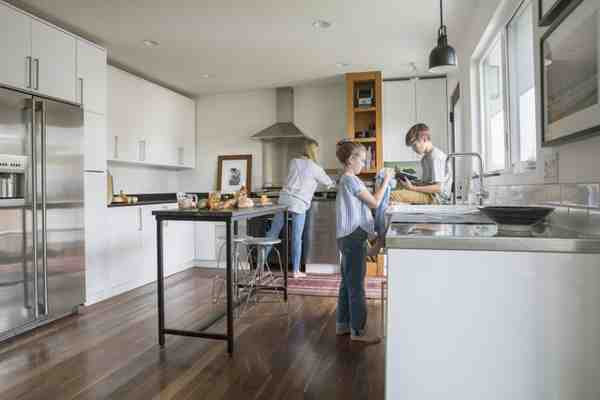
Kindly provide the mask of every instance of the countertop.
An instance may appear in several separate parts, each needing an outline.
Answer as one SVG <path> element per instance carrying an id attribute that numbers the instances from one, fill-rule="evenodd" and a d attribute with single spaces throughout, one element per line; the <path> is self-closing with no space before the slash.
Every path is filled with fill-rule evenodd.
<path id="1" fill-rule="evenodd" d="M 392 222 L 386 238 L 386 248 L 391 249 L 457 250 L 474 251 L 529 252 L 572 253 L 600 253 L 600 236 L 583 234 L 546 223 L 536 225 L 528 232 L 511 232 L 499 231 L 495 224 L 433 223 Z"/>
<path id="2" fill-rule="evenodd" d="M 157 210 L 152 212 L 153 215 L 158 218 L 188 220 L 195 220 L 228 219 L 226 218 L 238 219 L 253 218 L 251 217 L 277 213 L 286 210 L 287 206 L 273 205 L 268 206 L 257 206 L 250 208 L 241 209 L 233 208 L 235 209 L 213 210 L 204 209 L 198 210 L 199 209 L 182 210 L 178 209 L 170 210 Z"/>

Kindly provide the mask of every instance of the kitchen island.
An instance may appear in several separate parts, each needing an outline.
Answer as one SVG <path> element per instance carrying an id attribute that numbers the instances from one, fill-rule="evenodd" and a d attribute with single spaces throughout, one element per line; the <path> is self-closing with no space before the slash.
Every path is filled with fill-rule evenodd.
<path id="1" fill-rule="evenodd" d="M 392 215 L 393 220 L 386 239 L 388 258 L 388 294 L 386 336 L 386 398 L 424 400 L 446 398 L 466 400 L 489 399 L 535 400 L 540 399 L 598 399 L 600 395 L 600 237 L 545 224 L 534 227 L 530 233 L 505 233 L 490 223 L 445 223 L 441 220 L 412 222 L 400 215 Z"/>
<path id="2" fill-rule="evenodd" d="M 164 347 L 166 334 L 173 335 L 222 340 L 226 340 L 228 344 L 228 353 L 232 355 L 234 347 L 234 336 L 233 315 L 235 304 L 234 294 L 233 261 L 233 240 L 238 234 L 238 223 L 248 219 L 280 213 L 284 214 L 284 232 L 282 257 L 284 265 L 288 264 L 289 245 L 288 240 L 288 212 L 286 206 L 275 205 L 271 206 L 258 206 L 246 209 L 200 210 L 196 209 L 186 210 L 159 210 L 151 212 L 156 217 L 157 227 L 157 282 L 158 304 L 158 326 L 159 346 Z M 220 312 L 206 320 L 202 327 L 192 331 L 165 328 L 164 275 L 163 221 L 187 221 L 194 222 L 199 221 L 224 222 L 226 226 L 226 307 L 225 312 Z M 225 315 L 227 319 L 227 327 L 225 334 L 208 332 L 206 330 Z M 283 286 L 271 286 L 267 289 L 282 292 L 285 302 L 288 298 L 287 287 L 287 269 L 283 267 Z"/>

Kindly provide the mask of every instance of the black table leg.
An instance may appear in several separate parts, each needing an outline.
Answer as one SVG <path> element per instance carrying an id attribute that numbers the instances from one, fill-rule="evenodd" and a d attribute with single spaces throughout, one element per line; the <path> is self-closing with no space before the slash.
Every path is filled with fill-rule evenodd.
<path id="1" fill-rule="evenodd" d="M 228 352 L 231 356 L 233 354 L 234 342 L 233 311 L 233 296 L 232 289 L 233 291 L 232 278 L 232 232 L 232 222 L 229 218 L 226 223 L 226 275 L 226 285 L 227 307 L 227 332 Z M 234 225 L 238 225 L 236 221 Z"/>
<path id="2" fill-rule="evenodd" d="M 289 255 L 289 241 L 288 222 L 288 218 L 289 214 L 287 209 L 283 212 L 284 218 L 284 227 L 283 229 L 284 235 L 282 247 L 283 253 L 284 251 L 283 259 L 284 267 L 283 265 L 284 283 L 284 299 L 287 303 L 288 297 L 288 277 Z"/>
<path id="3" fill-rule="evenodd" d="M 157 281 L 158 303 L 158 325 L 159 345 L 163 348 L 165 344 L 164 323 L 164 285 L 163 244 L 162 219 L 157 218 Z"/>

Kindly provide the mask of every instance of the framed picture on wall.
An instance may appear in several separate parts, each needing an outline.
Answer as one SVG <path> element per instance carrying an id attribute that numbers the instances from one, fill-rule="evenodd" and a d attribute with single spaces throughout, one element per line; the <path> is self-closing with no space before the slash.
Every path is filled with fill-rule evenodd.
<path id="1" fill-rule="evenodd" d="M 600 134 L 600 98 L 599 94 L 600 46 L 600 2 L 596 0 L 576 0 L 572 5 L 545 33 L 541 39 L 541 56 L 542 144 L 548 146 L 582 139 Z"/>
<path id="2" fill-rule="evenodd" d="M 247 190 L 251 191 L 252 163 L 252 155 L 227 155 L 218 157 L 218 171 L 217 190 L 226 193 L 232 193 L 240 190 L 242 186 L 246 186 Z"/>
<path id="3" fill-rule="evenodd" d="M 538 26 L 547 26 L 551 25 L 570 4 L 574 0 L 539 0 L 539 19 Z"/>

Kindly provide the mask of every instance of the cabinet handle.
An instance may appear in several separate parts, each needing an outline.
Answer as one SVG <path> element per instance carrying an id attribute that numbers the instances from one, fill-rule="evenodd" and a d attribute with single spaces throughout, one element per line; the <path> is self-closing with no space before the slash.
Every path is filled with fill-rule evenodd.
<path id="1" fill-rule="evenodd" d="M 37 58 L 33 60 L 35 64 L 35 90 L 39 90 L 39 66 L 40 62 L 38 58 Z"/>
<path id="2" fill-rule="evenodd" d="M 181 165 L 185 164 L 184 163 L 184 151 L 183 147 L 179 147 L 178 150 L 178 163 Z"/>
<path id="3" fill-rule="evenodd" d="M 32 77 L 32 58 L 31 56 L 27 56 L 26 58 L 25 56 L 26 62 L 26 88 L 31 89 L 33 80 Z"/>
<path id="4" fill-rule="evenodd" d="M 119 158 L 118 145 L 118 136 L 114 136 L 114 158 L 117 159 Z"/>
<path id="5" fill-rule="evenodd" d="M 78 78 L 80 86 L 80 103 L 82 107 L 84 104 L 84 82 L 83 78 Z"/>
<path id="6" fill-rule="evenodd" d="M 140 207 L 138 207 L 138 231 L 142 231 L 143 230 L 142 215 L 142 208 Z"/>

